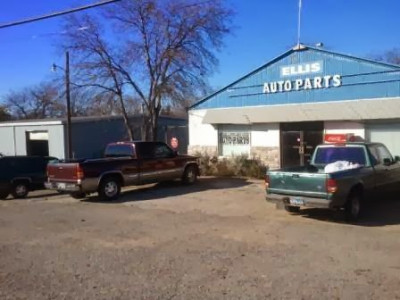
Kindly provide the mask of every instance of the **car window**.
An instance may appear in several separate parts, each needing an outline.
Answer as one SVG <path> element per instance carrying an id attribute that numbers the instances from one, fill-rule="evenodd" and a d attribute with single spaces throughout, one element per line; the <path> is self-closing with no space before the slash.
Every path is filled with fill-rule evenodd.
<path id="1" fill-rule="evenodd" d="M 363 147 L 341 147 L 335 146 L 333 147 L 324 147 L 318 148 L 314 160 L 314 164 L 320 165 L 324 165 L 338 161 L 348 161 L 352 163 L 357 163 L 361 165 L 366 165 L 366 159 L 365 152 Z"/>
<path id="2" fill-rule="evenodd" d="M 154 150 L 155 144 L 150 142 L 142 142 L 144 143 L 140 143 L 136 144 L 137 151 L 139 155 L 140 158 L 146 159 L 150 159 L 154 157 Z"/>
<path id="3" fill-rule="evenodd" d="M 173 152 L 167 145 L 163 144 L 156 144 L 155 148 L 154 149 L 154 157 L 157 158 L 168 158 L 173 157 Z"/>
<path id="4" fill-rule="evenodd" d="M 134 151 L 132 145 L 128 144 L 110 144 L 112 145 L 108 145 L 105 151 L 105 157 L 117 157 L 132 156 L 134 155 Z"/>
<path id="5" fill-rule="evenodd" d="M 378 151 L 376 146 L 369 146 L 368 148 L 371 155 L 371 161 L 372 165 L 380 164 L 382 163 L 379 158 Z"/>
<path id="6" fill-rule="evenodd" d="M 386 159 L 390 159 L 388 160 L 393 161 L 393 159 L 390 153 L 384 145 L 379 145 L 376 147 L 379 158 L 381 163 Z"/>

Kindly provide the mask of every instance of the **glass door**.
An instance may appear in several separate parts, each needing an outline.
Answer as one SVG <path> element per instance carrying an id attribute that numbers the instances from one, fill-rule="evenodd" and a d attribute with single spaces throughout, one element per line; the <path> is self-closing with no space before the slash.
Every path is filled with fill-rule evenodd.
<path id="1" fill-rule="evenodd" d="M 310 160 L 315 147 L 323 141 L 323 122 L 304 122 L 302 123 L 285 123 L 281 124 L 281 162 L 282 167 L 301 166 L 307 164 Z"/>
<path id="2" fill-rule="evenodd" d="M 282 165 L 284 167 L 297 166 L 301 164 L 300 156 L 299 154 L 301 143 L 301 131 L 286 131 L 281 133 Z"/>

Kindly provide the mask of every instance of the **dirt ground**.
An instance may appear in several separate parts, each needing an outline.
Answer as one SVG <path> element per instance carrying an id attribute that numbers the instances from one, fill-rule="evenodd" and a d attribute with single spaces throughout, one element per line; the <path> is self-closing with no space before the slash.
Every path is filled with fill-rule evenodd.
<path id="1" fill-rule="evenodd" d="M 95 197 L 81 201 L 46 191 L 35 192 L 26 200 L 9 200 L 0 202 L 0 299 L 280 299 L 400 299 L 400 202 L 394 198 L 377 201 L 369 210 L 363 221 L 355 225 L 345 224 L 337 214 L 322 210 L 303 210 L 299 215 L 291 215 L 266 202 L 262 181 L 241 179 L 201 178 L 197 184 L 189 187 L 175 183 L 141 187 L 125 192 L 120 201 L 112 203 L 99 202 Z"/>

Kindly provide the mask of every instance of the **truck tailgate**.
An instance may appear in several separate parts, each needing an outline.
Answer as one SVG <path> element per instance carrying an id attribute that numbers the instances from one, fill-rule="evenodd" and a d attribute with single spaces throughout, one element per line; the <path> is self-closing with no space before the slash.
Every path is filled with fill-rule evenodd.
<path id="1" fill-rule="evenodd" d="M 53 164 L 49 164 L 47 168 L 48 178 L 49 182 L 75 182 L 79 179 L 78 178 L 79 163 L 57 163 Z"/>
<path id="2" fill-rule="evenodd" d="M 304 196 L 320 198 L 327 198 L 326 184 L 326 180 L 329 175 L 322 173 L 303 173 L 275 171 L 272 171 L 268 173 L 269 175 L 269 184 L 268 193 L 272 193 L 288 195 Z"/>

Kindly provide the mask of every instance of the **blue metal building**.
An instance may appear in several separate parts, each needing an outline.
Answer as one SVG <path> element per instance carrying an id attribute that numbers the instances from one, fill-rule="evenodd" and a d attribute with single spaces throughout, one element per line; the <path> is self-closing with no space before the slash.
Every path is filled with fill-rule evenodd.
<path id="1" fill-rule="evenodd" d="M 66 158 L 67 154 L 67 145 L 68 141 L 66 131 L 66 119 L 44 119 L 42 120 L 21 120 L 4 122 L 0 122 L 0 152 L 4 155 L 36 155 L 53 156 L 62 159 Z M 72 149 L 73 157 L 78 158 L 97 158 L 102 156 L 105 148 L 108 143 L 127 140 L 128 136 L 122 116 L 104 116 L 102 117 L 76 117 L 72 118 L 71 128 L 72 136 Z M 187 121 L 186 117 L 177 117 L 163 115 L 159 117 L 158 126 L 158 140 L 170 143 L 172 137 L 180 140 L 176 150 L 182 153 L 187 153 Z M 134 139 L 141 140 L 141 127 L 143 123 L 141 114 L 129 117 L 130 126 L 134 129 Z"/>
<path id="2" fill-rule="evenodd" d="M 400 154 L 400 66 L 373 61 L 302 45 L 297 46 L 192 106 L 189 111 L 189 148 L 191 152 L 207 152 L 212 155 L 225 156 L 242 154 L 260 158 L 272 167 L 303 164 L 309 157 L 314 147 L 323 141 L 324 134 L 353 134 L 367 140 L 384 142 L 395 155 Z"/>

